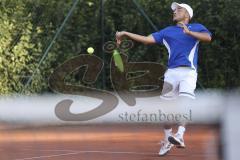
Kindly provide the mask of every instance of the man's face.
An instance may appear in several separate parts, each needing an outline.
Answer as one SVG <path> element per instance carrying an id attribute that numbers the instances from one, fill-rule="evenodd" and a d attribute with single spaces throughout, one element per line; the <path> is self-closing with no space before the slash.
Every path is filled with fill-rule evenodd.
<path id="1" fill-rule="evenodd" d="M 173 11 L 173 21 L 178 22 L 183 20 L 188 17 L 189 17 L 188 13 L 186 9 L 179 6 Z"/>

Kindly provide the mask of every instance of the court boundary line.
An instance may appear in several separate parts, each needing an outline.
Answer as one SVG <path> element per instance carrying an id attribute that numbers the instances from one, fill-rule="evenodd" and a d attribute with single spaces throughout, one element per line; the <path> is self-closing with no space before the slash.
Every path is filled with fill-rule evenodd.
<path id="1" fill-rule="evenodd" d="M 140 155 L 152 155 L 157 156 L 157 153 L 147 152 L 135 152 L 119 151 L 106 151 L 90 150 L 81 151 L 73 150 L 37 150 L 40 151 L 54 151 L 58 152 L 56 151 L 65 152 L 71 152 L 69 153 L 53 154 L 52 155 L 38 156 L 22 158 L 14 159 L 17 160 L 28 160 L 35 159 L 46 158 L 57 157 L 61 156 L 74 155 L 88 153 L 94 153 L 111 154 L 123 154 Z M 22 149 L 25 150 L 35 150 L 33 149 Z"/>

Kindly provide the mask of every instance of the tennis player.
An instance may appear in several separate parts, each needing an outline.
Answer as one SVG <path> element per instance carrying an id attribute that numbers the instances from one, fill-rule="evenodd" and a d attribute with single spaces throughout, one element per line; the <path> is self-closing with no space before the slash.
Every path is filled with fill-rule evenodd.
<path id="1" fill-rule="evenodd" d="M 169 55 L 168 64 L 168 68 L 164 76 L 164 84 L 160 98 L 168 100 L 175 99 L 179 97 L 187 97 L 192 99 L 196 98 L 195 97 L 194 91 L 196 87 L 197 77 L 197 70 L 198 52 L 199 42 L 211 42 L 212 38 L 212 35 L 206 27 L 201 24 L 197 23 L 189 23 L 193 16 L 193 9 L 187 4 L 181 4 L 174 2 L 171 4 L 171 8 L 173 11 L 173 21 L 176 22 L 176 25 L 167 27 L 163 29 L 148 36 L 143 36 L 124 31 L 118 32 L 116 34 L 116 39 L 118 44 L 120 44 L 123 37 L 127 37 L 133 40 L 146 44 L 158 44 L 165 45 L 168 51 Z M 160 156 L 166 155 L 171 149 L 175 144 L 179 148 L 185 148 L 184 140 L 183 138 L 185 130 L 186 130 L 184 125 L 180 125 L 176 134 L 173 134 L 171 126 L 165 125 L 164 129 L 165 137 L 159 152 Z"/>

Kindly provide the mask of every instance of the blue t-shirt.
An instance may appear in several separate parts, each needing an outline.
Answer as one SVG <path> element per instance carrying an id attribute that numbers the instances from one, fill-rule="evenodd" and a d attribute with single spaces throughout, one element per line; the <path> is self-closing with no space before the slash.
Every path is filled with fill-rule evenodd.
<path id="1" fill-rule="evenodd" d="M 199 40 L 191 36 L 184 33 L 182 28 L 180 26 L 176 25 L 177 26 L 170 26 L 166 28 L 152 34 L 153 38 L 155 39 L 156 43 L 165 45 L 169 53 L 168 68 L 175 68 L 181 66 L 188 66 L 196 70 L 197 70 L 198 49 L 199 45 Z M 190 31 L 206 33 L 209 33 L 210 37 L 212 35 L 206 27 L 200 24 L 196 23 L 192 24 L 187 24 L 187 28 L 188 27 Z"/>

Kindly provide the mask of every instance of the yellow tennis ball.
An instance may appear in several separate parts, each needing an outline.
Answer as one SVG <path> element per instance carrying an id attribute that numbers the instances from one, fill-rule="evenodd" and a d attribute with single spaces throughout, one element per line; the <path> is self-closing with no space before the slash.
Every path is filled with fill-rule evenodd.
<path id="1" fill-rule="evenodd" d="M 93 54 L 94 52 L 94 48 L 90 47 L 87 49 L 87 51 L 89 54 Z"/>

